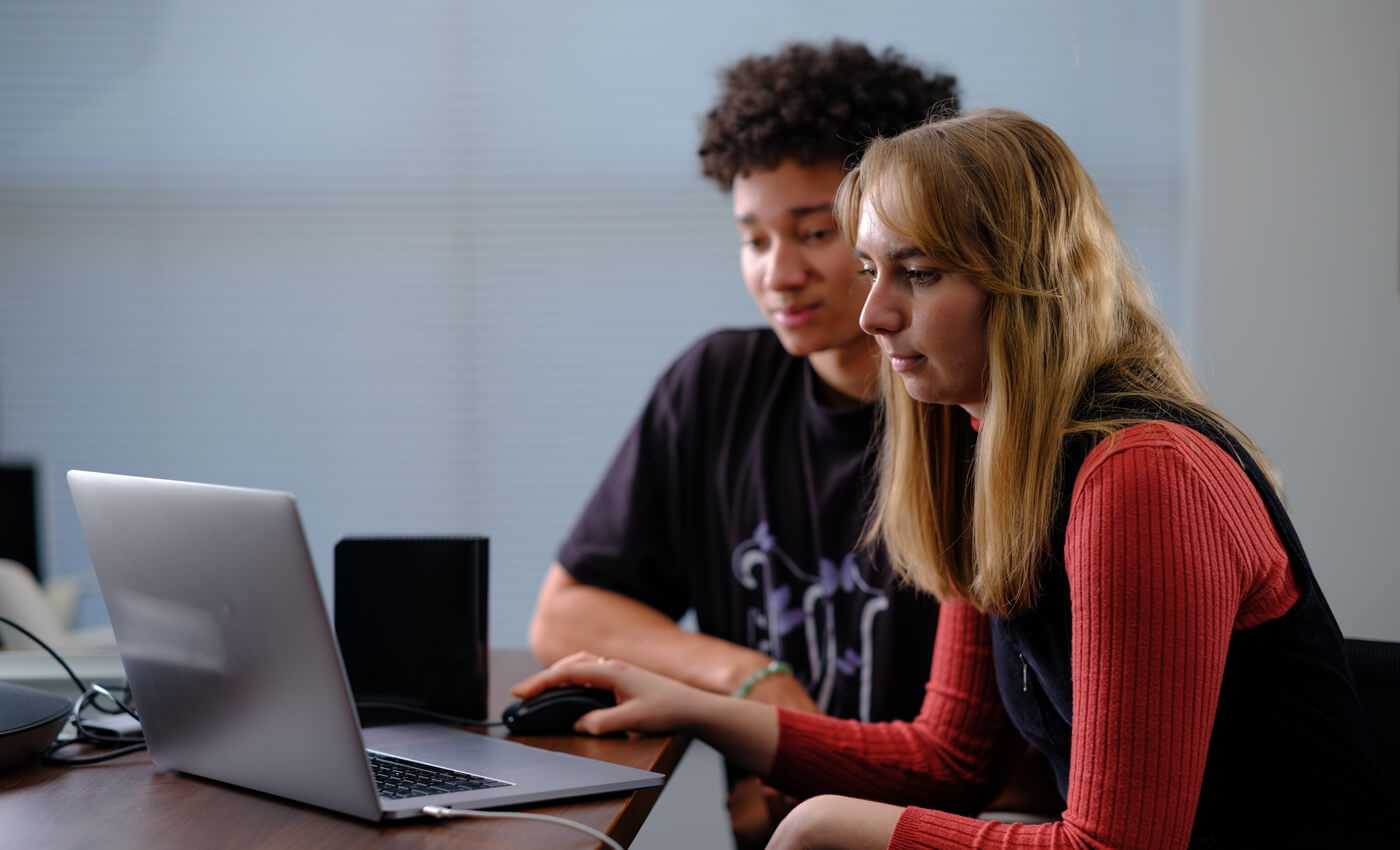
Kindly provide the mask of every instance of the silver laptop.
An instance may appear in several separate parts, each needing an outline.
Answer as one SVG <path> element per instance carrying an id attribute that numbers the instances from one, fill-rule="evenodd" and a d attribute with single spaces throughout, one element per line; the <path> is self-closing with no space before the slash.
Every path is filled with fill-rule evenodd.
<path id="1" fill-rule="evenodd" d="M 73 470 L 68 480 L 153 761 L 161 766 L 372 820 L 413 817 L 425 806 L 486 808 L 581 795 L 618 792 L 662 784 L 662 775 L 432 724 L 361 728 L 292 495 L 279 492 L 114 475 Z M 471 788 L 396 799 L 377 792 L 371 761 L 387 757 L 460 772 L 479 778 L 433 786 L 471 784 Z"/>

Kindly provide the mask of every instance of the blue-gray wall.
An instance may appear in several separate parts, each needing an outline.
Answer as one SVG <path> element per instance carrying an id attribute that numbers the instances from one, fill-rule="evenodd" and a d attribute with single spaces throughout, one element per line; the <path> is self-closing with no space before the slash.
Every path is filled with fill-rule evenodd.
<path id="1" fill-rule="evenodd" d="M 1017 107 L 1050 122 L 1083 155 L 1183 337 L 1193 333 L 1182 264 L 1183 30 L 1176 5 L 1102 0 L 823 3 L 730 1 L 702 4 L 426 1 L 393 4 L 315 0 L 214 4 L 192 0 L 49 3 L 0 0 L 0 454 L 42 464 L 45 568 L 52 574 L 88 576 L 90 568 L 62 476 L 70 466 L 292 490 L 299 497 L 314 556 L 327 580 L 333 542 L 345 534 L 482 532 L 492 537 L 494 640 L 521 646 L 537 582 L 658 372 L 687 343 L 712 326 L 759 321 L 740 284 L 728 199 L 695 173 L 699 120 L 718 90 L 717 67 L 796 38 L 825 40 L 836 34 L 889 46 L 960 75 L 967 104 Z M 100 599 L 87 595 L 84 618 L 101 620 Z"/>

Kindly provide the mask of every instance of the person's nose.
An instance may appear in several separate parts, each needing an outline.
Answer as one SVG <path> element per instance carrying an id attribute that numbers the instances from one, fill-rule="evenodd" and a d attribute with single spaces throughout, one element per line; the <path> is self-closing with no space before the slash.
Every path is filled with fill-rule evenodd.
<path id="1" fill-rule="evenodd" d="M 865 333 L 872 336 L 889 335 L 898 332 L 904 328 L 905 322 L 902 303 L 898 295 L 891 291 L 891 285 L 882 284 L 877 276 L 872 283 L 860 316 L 860 326 Z"/>
<path id="2" fill-rule="evenodd" d="M 807 283 L 810 273 L 810 268 L 801 246 L 788 239 L 778 239 L 773 244 L 764 280 L 766 288 L 777 291 L 799 288 Z"/>

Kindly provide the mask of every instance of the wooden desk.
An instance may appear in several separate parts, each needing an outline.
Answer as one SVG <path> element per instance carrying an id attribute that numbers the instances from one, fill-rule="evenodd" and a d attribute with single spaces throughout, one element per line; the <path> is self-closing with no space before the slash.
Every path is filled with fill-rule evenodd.
<path id="1" fill-rule="evenodd" d="M 105 763 L 83 767 L 26 766 L 0 775 L 0 843 L 3 847 L 88 850 L 246 848 L 544 848 L 559 850 L 597 847 L 598 842 L 581 832 L 556 825 L 518 820 L 420 819 L 392 824 L 376 824 L 202 779 L 158 770 L 143 752 Z M 674 769 L 688 742 L 681 737 L 595 738 L 569 735 L 520 738 L 529 744 L 668 774 Z M 662 789 L 658 787 L 623 794 L 519 808 L 568 818 L 601 830 L 626 846 L 635 836 Z M 492 656 L 490 707 L 496 716 L 511 701 L 507 688 L 539 667 L 526 651 L 496 651 Z"/>

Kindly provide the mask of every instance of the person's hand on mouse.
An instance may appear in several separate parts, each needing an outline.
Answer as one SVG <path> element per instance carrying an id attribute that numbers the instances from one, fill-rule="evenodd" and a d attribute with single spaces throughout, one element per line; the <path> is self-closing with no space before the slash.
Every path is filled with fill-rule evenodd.
<path id="1" fill-rule="evenodd" d="M 615 707 L 591 711 L 578 719 L 573 730 L 597 736 L 622 731 L 649 733 L 682 733 L 702 738 L 741 770 L 756 775 L 766 775 L 770 771 L 778 742 L 778 709 L 765 703 L 713 693 L 615 659 L 604 660 L 590 653 L 577 653 L 518 683 L 511 691 L 522 700 L 547 689 L 564 685 L 582 685 L 613 690 L 618 703 Z"/>
<path id="2" fill-rule="evenodd" d="M 616 707 L 592 711 L 582 716 L 575 725 L 575 731 L 596 735 L 625 731 L 649 733 L 694 732 L 703 706 L 722 697 L 616 659 L 601 659 L 592 653 L 576 653 L 557 662 L 549 668 L 531 676 L 514 686 L 510 691 L 518 698 L 525 699 L 549 688 L 565 685 L 581 685 L 609 689 L 615 693 L 618 703 Z"/>

